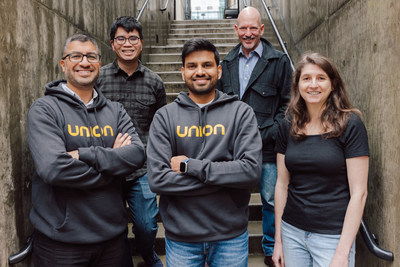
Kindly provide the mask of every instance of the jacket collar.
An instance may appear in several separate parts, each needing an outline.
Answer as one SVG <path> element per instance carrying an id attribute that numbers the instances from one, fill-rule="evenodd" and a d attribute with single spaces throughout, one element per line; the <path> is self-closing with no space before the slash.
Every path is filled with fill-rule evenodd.
<path id="1" fill-rule="evenodd" d="M 112 73 L 114 74 L 118 74 L 116 73 L 120 72 L 124 74 L 127 75 L 125 71 L 120 68 L 118 64 L 117 59 L 115 59 L 112 63 Z M 144 71 L 144 67 L 141 62 L 139 59 L 137 69 L 135 71 L 132 75 L 138 72 L 143 73 Z"/>
<path id="2" fill-rule="evenodd" d="M 263 52 L 261 58 L 268 61 L 270 59 L 275 58 L 279 58 L 279 56 L 280 56 L 278 51 L 276 51 L 270 42 L 263 38 L 261 38 L 261 42 L 263 45 Z M 234 47 L 223 60 L 229 62 L 236 59 L 238 56 L 239 51 L 241 47 L 241 43 L 240 43 Z"/>

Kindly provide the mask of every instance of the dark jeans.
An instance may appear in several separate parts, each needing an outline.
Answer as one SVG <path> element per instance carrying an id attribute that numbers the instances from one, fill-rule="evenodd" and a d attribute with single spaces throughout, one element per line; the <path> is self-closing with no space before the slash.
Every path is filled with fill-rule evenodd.
<path id="1" fill-rule="evenodd" d="M 134 181 L 125 182 L 123 186 L 124 192 L 124 196 L 129 206 L 130 214 L 133 224 L 132 231 L 135 236 L 135 241 L 137 252 L 141 255 L 147 266 L 152 266 L 157 262 L 161 262 L 154 250 L 154 244 L 158 228 L 157 221 L 158 208 L 157 205 L 156 194 L 151 191 L 148 184 L 148 176 L 146 174 Z M 127 246 L 126 254 L 124 257 L 124 262 L 123 267 L 132 267 L 132 255 L 130 249 L 129 240 L 126 240 Z"/>
<path id="2" fill-rule="evenodd" d="M 42 234 L 36 231 L 34 236 L 33 249 L 33 261 L 35 267 L 47 267 L 70 266 L 95 267 L 111 267 L 120 266 L 121 264 L 124 248 L 124 234 L 110 240 L 93 244 L 73 244 L 65 243 L 53 240 Z"/>

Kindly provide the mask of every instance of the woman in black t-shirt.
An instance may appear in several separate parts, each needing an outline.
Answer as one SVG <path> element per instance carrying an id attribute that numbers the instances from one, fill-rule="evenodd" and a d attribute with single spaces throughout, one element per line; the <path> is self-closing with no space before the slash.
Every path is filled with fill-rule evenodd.
<path id="1" fill-rule="evenodd" d="M 360 112 L 350 106 L 344 84 L 335 66 L 331 60 L 317 53 L 308 53 L 303 56 L 294 73 L 291 96 L 286 118 L 281 124 L 276 142 L 278 176 L 275 191 L 275 223 L 276 229 L 273 259 L 276 266 L 310 266 L 333 267 L 354 266 L 355 250 L 355 238 L 360 224 L 367 195 L 367 184 L 369 160 L 369 151 L 366 129 L 360 118 Z"/>

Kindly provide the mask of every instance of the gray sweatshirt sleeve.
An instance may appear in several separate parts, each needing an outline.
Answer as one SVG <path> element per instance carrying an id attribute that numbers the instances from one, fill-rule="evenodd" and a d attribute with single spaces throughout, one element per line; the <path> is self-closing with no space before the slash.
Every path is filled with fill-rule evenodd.
<path id="1" fill-rule="evenodd" d="M 149 184 L 152 191 L 161 194 L 200 195 L 212 192 L 221 189 L 222 187 L 239 188 L 251 188 L 258 183 L 260 177 L 262 157 L 261 151 L 262 145 L 257 123 L 253 111 L 247 105 L 243 104 L 241 110 L 235 118 L 238 127 L 237 134 L 232 142 L 234 153 L 233 161 L 216 162 L 206 159 L 195 159 L 191 158 L 188 164 L 188 170 L 187 174 L 181 174 L 173 171 L 170 166 L 170 161 L 172 154 L 172 142 L 167 124 L 168 124 L 168 116 L 155 115 L 150 131 L 150 136 L 147 149 L 148 159 Z M 215 153 L 224 153 L 224 151 L 215 151 Z"/>
<path id="2" fill-rule="evenodd" d="M 119 107 L 118 132 L 122 134 L 128 133 L 131 137 L 131 145 L 118 148 L 95 146 L 79 148 L 79 159 L 85 162 L 96 169 L 99 172 L 115 176 L 125 176 L 131 173 L 135 170 L 143 166 L 145 159 L 145 154 L 144 147 L 131 121 L 131 119 L 121 104 L 118 103 Z"/>
<path id="3" fill-rule="evenodd" d="M 236 138 L 233 142 L 234 157 L 232 161 L 217 162 L 213 162 L 207 159 L 191 159 L 188 163 L 188 174 L 197 178 L 202 182 L 206 184 L 234 188 L 252 188 L 257 184 L 261 176 L 262 158 L 262 143 L 254 113 L 251 108 L 246 105 L 241 105 L 238 111 L 235 115 L 236 123 L 238 129 Z"/>
<path id="4" fill-rule="evenodd" d="M 170 161 L 173 154 L 172 149 L 173 146 L 169 129 L 168 122 L 171 118 L 167 115 L 157 112 L 153 119 L 149 133 L 149 138 L 147 146 L 147 159 L 148 177 L 150 189 L 155 193 L 161 194 L 182 195 L 188 195 L 192 196 L 197 195 L 203 195 L 220 190 L 219 187 L 210 186 L 205 184 L 195 177 L 175 172 L 171 168 Z"/>
<path id="5" fill-rule="evenodd" d="M 76 160 L 69 155 L 66 150 L 64 133 L 62 128 L 58 123 L 55 110 L 40 101 L 36 101 L 32 106 L 28 113 L 28 140 L 30 149 L 35 165 L 35 169 L 38 175 L 47 183 L 55 186 L 59 186 L 77 188 L 97 188 L 111 183 L 116 175 L 107 175 L 85 162 L 81 160 Z M 112 163 L 108 163 L 108 166 L 112 165 L 116 169 L 118 164 L 129 160 L 126 156 L 137 149 L 133 149 L 129 152 L 125 149 L 118 152 L 116 148 L 113 152 L 120 155 L 120 159 Z M 133 146 L 139 146 L 138 151 L 140 151 L 139 156 L 143 162 L 143 145 L 137 143 Z M 130 172 L 133 168 L 128 171 L 124 168 L 125 171 Z"/>

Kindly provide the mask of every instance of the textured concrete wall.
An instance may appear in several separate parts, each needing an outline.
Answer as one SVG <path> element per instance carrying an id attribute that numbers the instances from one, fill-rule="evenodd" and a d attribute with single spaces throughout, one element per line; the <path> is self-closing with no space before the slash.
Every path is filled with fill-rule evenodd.
<path id="1" fill-rule="evenodd" d="M 386 266 L 400 266 L 400 194 L 400 177 L 398 169 L 400 161 L 400 139 L 398 135 L 400 131 L 400 121 L 398 117 L 400 113 L 400 100 L 399 85 L 400 72 L 398 67 L 400 54 L 400 2 L 396 0 L 379 1 L 375 0 L 340 0 L 330 1 L 308 0 L 266 0 L 271 7 L 275 18 L 279 19 L 280 30 L 288 44 L 289 51 L 294 61 L 298 60 L 300 53 L 310 50 L 320 52 L 332 58 L 337 65 L 347 86 L 353 105 L 362 111 L 368 132 L 371 153 L 369 183 L 369 193 L 364 218 L 371 230 L 378 238 L 381 247 L 394 252 L 395 258 L 394 263 L 386 262 L 375 257 L 370 253 L 359 237 L 357 244 L 357 266 L 375 267 Z M 260 0 L 253 0 L 251 4 L 260 8 L 265 25 L 268 21 L 261 8 Z"/>
<path id="2" fill-rule="evenodd" d="M 16 252 L 24 246 L 26 238 L 32 232 L 28 217 L 31 205 L 30 198 L 31 187 L 30 178 L 33 168 L 28 148 L 26 133 L 26 114 L 33 101 L 43 95 L 45 83 L 64 76 L 59 65 L 63 43 L 68 35 L 78 31 L 88 32 L 98 40 L 103 56 L 102 60 L 103 64 L 110 62 L 114 57 L 109 45 L 109 28 L 112 21 L 117 17 L 124 15 L 136 16 L 144 1 L 117 0 L 3 0 L 0 3 L 0 67 L 0 223 L 0 267 L 8 266 L 7 261 L 9 255 Z M 141 21 L 145 28 L 145 46 L 148 51 L 152 45 L 165 43 L 166 31 L 174 14 L 173 0 L 168 6 L 168 10 L 162 13 L 158 10 L 162 1 L 151 1 L 143 14 Z M 17 266 L 31 266 L 29 260 Z"/>

